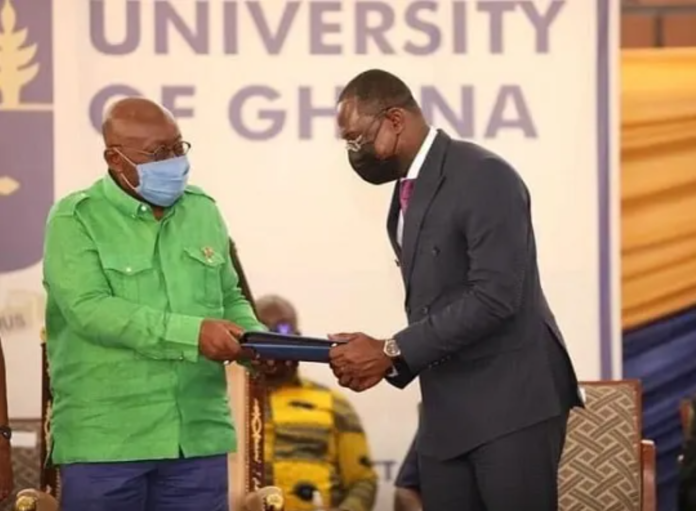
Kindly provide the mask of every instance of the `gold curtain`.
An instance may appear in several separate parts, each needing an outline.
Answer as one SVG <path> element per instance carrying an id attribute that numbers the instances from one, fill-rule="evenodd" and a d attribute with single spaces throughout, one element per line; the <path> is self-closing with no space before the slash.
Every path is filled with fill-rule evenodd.
<path id="1" fill-rule="evenodd" d="M 630 328 L 696 304 L 696 48 L 690 49 L 629 50 L 622 52 L 621 193 L 622 223 L 622 319 L 624 328 Z"/>

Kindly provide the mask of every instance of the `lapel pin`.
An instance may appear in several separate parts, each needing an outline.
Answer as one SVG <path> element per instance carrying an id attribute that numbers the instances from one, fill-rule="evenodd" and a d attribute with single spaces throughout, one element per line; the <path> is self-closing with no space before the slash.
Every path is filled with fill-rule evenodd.
<path id="1" fill-rule="evenodd" d="M 211 262 L 215 252 L 212 248 L 207 246 L 207 247 L 202 248 L 202 251 L 204 255 L 208 262 Z"/>

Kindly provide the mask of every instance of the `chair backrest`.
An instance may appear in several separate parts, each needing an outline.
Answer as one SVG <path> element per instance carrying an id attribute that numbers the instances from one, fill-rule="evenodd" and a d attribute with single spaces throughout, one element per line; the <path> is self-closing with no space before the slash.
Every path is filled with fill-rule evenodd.
<path id="1" fill-rule="evenodd" d="M 583 510 L 588 511 L 641 511 L 641 390 L 639 381 L 625 380 L 624 381 L 584 382 L 580 384 L 585 394 L 585 409 L 576 409 L 571 412 L 565 446 L 559 473 L 559 511 Z"/>
<path id="2" fill-rule="evenodd" d="M 691 426 L 694 416 L 694 411 L 692 401 L 691 399 L 685 399 L 680 401 L 680 418 L 684 437 L 686 440 L 690 439 L 691 433 Z"/>

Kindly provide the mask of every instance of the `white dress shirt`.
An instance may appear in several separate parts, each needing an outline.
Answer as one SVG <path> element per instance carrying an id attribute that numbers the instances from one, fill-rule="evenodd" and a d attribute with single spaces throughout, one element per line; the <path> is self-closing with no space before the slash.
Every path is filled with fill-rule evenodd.
<path id="1" fill-rule="evenodd" d="M 418 151 L 407 172 L 406 177 L 400 180 L 399 187 L 402 180 L 417 179 L 427 156 L 437 135 L 437 130 L 431 126 L 427 135 Z M 397 227 L 397 241 L 401 247 L 402 242 L 404 221 L 403 211 L 400 211 Z M 398 372 L 395 367 L 392 367 L 388 375 L 390 377 L 394 377 L 398 375 Z"/>
<path id="2" fill-rule="evenodd" d="M 431 126 L 427 135 L 418 151 L 408 170 L 406 177 L 399 181 L 417 179 L 420 172 L 437 134 L 437 130 Z M 397 241 L 401 247 L 402 242 L 404 218 L 403 211 L 400 211 L 397 227 Z"/>

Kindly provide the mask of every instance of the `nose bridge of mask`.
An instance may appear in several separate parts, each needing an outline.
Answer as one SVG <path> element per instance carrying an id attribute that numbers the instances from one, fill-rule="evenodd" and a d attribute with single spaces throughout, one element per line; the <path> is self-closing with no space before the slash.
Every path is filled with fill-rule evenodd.
<path id="1" fill-rule="evenodd" d="M 157 176 L 158 179 L 167 179 L 178 180 L 188 175 L 189 167 L 187 156 L 180 156 L 162 160 L 158 160 L 135 165 L 142 183 L 143 178 L 147 179 Z"/>

